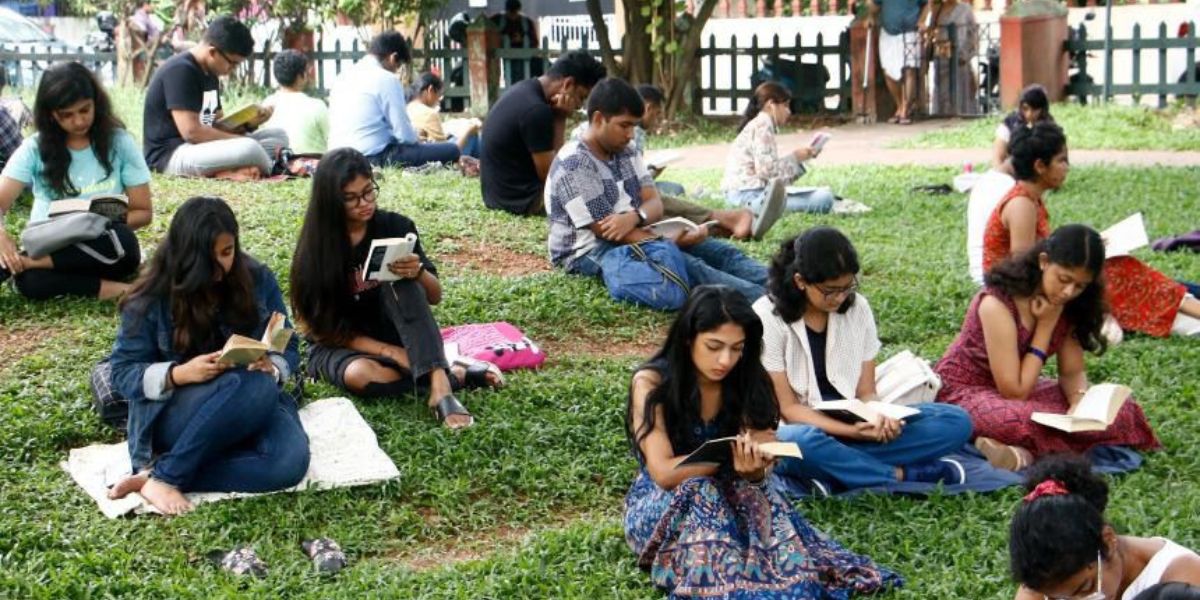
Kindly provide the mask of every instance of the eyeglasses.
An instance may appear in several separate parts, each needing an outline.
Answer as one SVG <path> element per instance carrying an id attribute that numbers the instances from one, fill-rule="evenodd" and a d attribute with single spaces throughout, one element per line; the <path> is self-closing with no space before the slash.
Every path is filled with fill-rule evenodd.
<path id="1" fill-rule="evenodd" d="M 379 185 L 376 182 L 372 181 L 369 187 L 360 194 L 349 194 L 343 193 L 343 200 L 350 208 L 354 208 L 363 203 L 372 204 L 376 203 L 380 189 Z"/>
<path id="2" fill-rule="evenodd" d="M 1097 559 L 1096 563 L 1097 577 L 1095 587 L 1093 591 L 1082 595 L 1076 595 L 1065 597 L 1052 597 L 1042 596 L 1046 600 L 1106 600 L 1106 596 L 1103 591 L 1102 582 L 1103 565 L 1100 551 L 1097 551 Z"/>
<path id="3" fill-rule="evenodd" d="M 826 301 L 831 301 L 838 297 L 847 297 L 856 293 L 859 288 L 859 282 L 856 276 L 850 285 L 843 287 L 833 288 L 817 285 L 812 286 L 823 295 Z"/>
<path id="4" fill-rule="evenodd" d="M 214 46 L 214 48 L 219 55 L 229 64 L 231 68 L 236 68 L 243 61 L 239 60 L 235 61 L 227 54 L 222 50 Z"/>

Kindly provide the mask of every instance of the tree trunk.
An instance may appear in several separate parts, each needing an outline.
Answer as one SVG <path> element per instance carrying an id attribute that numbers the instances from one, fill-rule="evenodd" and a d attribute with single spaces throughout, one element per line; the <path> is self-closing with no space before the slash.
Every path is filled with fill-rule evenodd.
<path id="1" fill-rule="evenodd" d="M 614 52 L 609 39 L 609 30 L 604 20 L 599 0 L 587 0 L 586 5 L 588 13 L 595 28 L 601 52 L 602 60 L 610 76 L 624 78 L 623 66 L 616 61 Z"/>
<path id="2" fill-rule="evenodd" d="M 684 92 L 688 84 L 695 80 L 700 66 L 700 61 L 698 53 L 703 39 L 704 26 L 712 15 L 719 0 L 705 0 L 697 11 L 695 18 L 675 57 L 676 65 L 674 79 L 676 83 L 669 91 L 664 89 L 666 97 L 665 115 L 668 119 L 673 116 L 676 110 L 680 108 L 684 100 Z"/>

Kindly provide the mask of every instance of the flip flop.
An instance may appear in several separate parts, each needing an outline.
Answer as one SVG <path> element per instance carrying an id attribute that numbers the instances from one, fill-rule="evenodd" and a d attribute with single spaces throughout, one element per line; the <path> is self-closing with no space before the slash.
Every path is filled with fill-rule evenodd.
<path id="1" fill-rule="evenodd" d="M 490 362 L 463 356 L 454 359 L 452 366 L 460 366 L 464 368 L 463 387 L 467 389 L 491 388 L 498 389 L 504 387 L 505 383 L 502 373 L 498 366 Z M 488 379 L 489 374 L 494 375 L 496 383 L 494 387 Z"/>
<path id="2" fill-rule="evenodd" d="M 898 116 L 893 115 L 895 116 L 893 116 L 887 120 L 887 123 L 893 124 L 897 124 L 900 123 L 901 118 Z"/>
<path id="3" fill-rule="evenodd" d="M 218 550 L 207 553 L 208 560 L 223 570 L 238 576 L 248 575 L 260 578 L 267 576 L 267 566 L 257 555 L 253 549 L 248 547 L 243 547 L 227 552 Z"/>
<path id="4" fill-rule="evenodd" d="M 980 437 L 975 440 L 975 446 L 987 459 L 993 467 L 1011 471 L 1019 471 L 1029 466 L 1033 461 L 1032 454 L 1026 449 L 1008 445 L 991 438 Z"/>
<path id="5" fill-rule="evenodd" d="M 764 192 L 765 196 L 763 203 L 759 208 L 759 212 L 754 215 L 751 232 L 752 238 L 757 241 L 761 239 L 779 219 L 783 214 L 786 208 L 786 188 L 782 180 L 775 178 L 770 180 Z"/>
<path id="6" fill-rule="evenodd" d="M 439 399 L 435 405 L 429 408 L 438 422 L 455 431 L 467 428 L 473 426 L 475 421 L 474 418 L 453 394 L 447 394 Z M 446 419 L 452 415 L 466 415 L 469 419 L 468 424 L 458 427 L 451 427 L 446 424 Z"/>
<path id="7" fill-rule="evenodd" d="M 301 545 L 304 552 L 312 561 L 317 571 L 324 575 L 331 575 L 339 571 L 346 566 L 347 561 L 344 553 L 336 542 L 328 538 L 320 538 L 316 539 L 303 541 Z"/>

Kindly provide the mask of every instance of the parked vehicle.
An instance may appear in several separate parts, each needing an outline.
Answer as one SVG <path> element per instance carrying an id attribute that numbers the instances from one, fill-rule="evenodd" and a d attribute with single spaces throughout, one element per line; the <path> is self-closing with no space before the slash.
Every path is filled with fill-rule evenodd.
<path id="1" fill-rule="evenodd" d="M 0 7 L 0 50 L 9 52 L 26 53 L 59 53 L 66 52 L 68 47 L 65 43 L 44 31 L 33 21 L 8 8 Z M 9 82 L 15 87 L 30 86 L 40 77 L 40 72 L 48 67 L 51 61 L 21 61 L 18 65 L 17 61 L 5 60 L 3 66 Z"/>
<path id="2" fill-rule="evenodd" d="M 798 58 L 794 60 L 771 56 L 763 58 L 763 66 L 751 76 L 752 89 L 765 81 L 774 81 L 782 85 L 792 93 L 791 109 L 793 113 L 816 113 L 825 111 L 825 90 L 830 77 L 828 69 L 823 64 L 801 62 Z"/>

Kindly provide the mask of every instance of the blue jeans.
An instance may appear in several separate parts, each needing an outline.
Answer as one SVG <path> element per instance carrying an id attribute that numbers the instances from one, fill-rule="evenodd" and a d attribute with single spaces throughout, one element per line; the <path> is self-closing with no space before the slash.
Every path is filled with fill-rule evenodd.
<path id="1" fill-rule="evenodd" d="M 686 193 L 684 186 L 678 183 L 667 181 L 656 181 L 655 185 L 660 195 L 664 195 L 676 197 L 683 197 Z"/>
<path id="2" fill-rule="evenodd" d="M 461 151 L 461 156 L 469 156 L 477 159 L 480 158 L 481 142 L 479 134 L 476 133 L 469 136 Z M 454 136 L 449 136 L 447 141 L 457 144 L 457 138 Z"/>
<path id="3" fill-rule="evenodd" d="M 786 197 L 786 212 L 829 213 L 836 199 L 830 188 L 824 187 L 820 187 L 799 192 L 788 193 Z M 765 188 L 731 191 L 726 193 L 726 200 L 729 205 L 742 208 L 747 208 L 756 213 L 760 212 L 760 207 L 765 200 Z"/>
<path id="4" fill-rule="evenodd" d="M 161 453 L 153 465 L 153 477 L 185 491 L 244 492 L 263 492 L 283 489 L 297 484 L 307 472 L 309 460 L 308 438 L 301 425 L 295 403 L 281 391 L 273 378 L 265 374 L 240 369 L 224 373 L 209 382 L 184 386 L 175 391 L 163 412 L 154 423 L 154 449 Z"/>
<path id="5" fill-rule="evenodd" d="M 393 141 L 386 146 L 381 152 L 367 157 L 373 165 L 383 167 L 397 165 L 407 167 L 421 166 L 430 163 L 448 163 L 458 161 L 460 154 L 458 146 L 454 142 L 404 143 Z"/>
<path id="6" fill-rule="evenodd" d="M 854 488 L 879 485 L 895 482 L 895 468 L 935 460 L 960 448 L 971 437 L 972 425 L 969 415 L 958 406 L 939 403 L 924 403 L 916 406 L 922 413 L 908 418 L 899 438 L 888 443 L 843 440 L 829 435 L 817 427 L 803 424 L 782 425 L 777 432 L 778 440 L 798 443 L 803 456 L 802 460 L 787 458 L 781 459 L 774 469 L 777 474 L 802 480 L 814 479 L 838 481 L 847 488 Z"/>
<path id="7" fill-rule="evenodd" d="M 701 243 L 682 249 L 687 263 L 687 274 L 691 286 L 710 284 L 726 285 L 740 292 L 751 303 L 764 295 L 768 274 L 766 267 L 743 253 L 734 245 L 721 241 L 707 239 Z M 601 277 L 600 258 L 616 245 L 600 239 L 595 247 L 586 254 L 575 259 L 567 265 L 567 272 L 592 277 Z"/>

